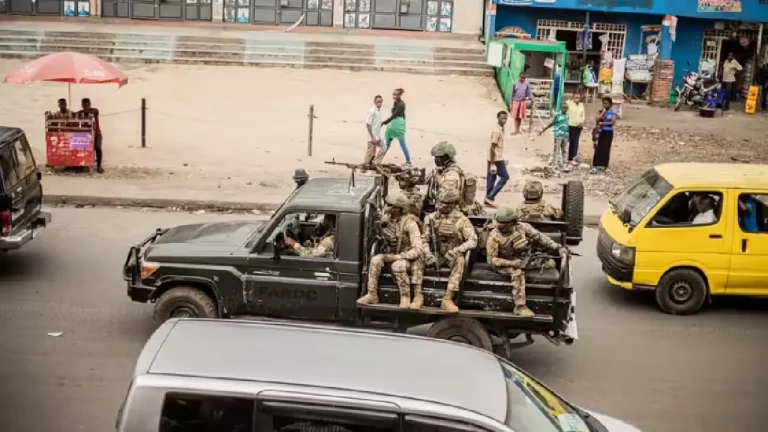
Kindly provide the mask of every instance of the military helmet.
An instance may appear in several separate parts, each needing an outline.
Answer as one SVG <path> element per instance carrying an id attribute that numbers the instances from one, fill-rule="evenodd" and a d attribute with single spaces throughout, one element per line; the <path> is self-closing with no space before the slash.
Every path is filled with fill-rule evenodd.
<path id="1" fill-rule="evenodd" d="M 442 141 L 434 145 L 431 150 L 431 155 L 434 157 L 449 156 L 447 157 L 454 158 L 456 154 L 455 147 L 450 143 L 446 141 Z"/>
<path id="2" fill-rule="evenodd" d="M 387 200 L 389 205 L 393 207 L 399 208 L 404 210 L 408 209 L 410 205 L 410 201 L 404 194 L 400 193 L 393 197 L 391 197 Z"/>
<path id="3" fill-rule="evenodd" d="M 495 220 L 500 223 L 511 223 L 516 222 L 519 218 L 519 213 L 517 209 L 511 206 L 503 206 L 499 208 L 494 217 Z"/>
<path id="4" fill-rule="evenodd" d="M 527 181 L 524 186 L 523 191 L 524 198 L 527 200 L 540 200 L 543 196 L 544 191 L 543 184 L 539 181 L 535 180 L 533 181 Z"/>
<path id="5" fill-rule="evenodd" d="M 439 202 L 449 204 L 455 204 L 461 202 L 461 195 L 458 190 L 454 189 L 450 189 L 443 191 L 439 194 L 438 199 Z"/>

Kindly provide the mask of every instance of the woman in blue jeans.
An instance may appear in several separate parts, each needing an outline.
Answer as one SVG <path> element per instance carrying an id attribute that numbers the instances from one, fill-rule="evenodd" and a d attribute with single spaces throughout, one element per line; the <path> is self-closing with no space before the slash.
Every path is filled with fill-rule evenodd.
<path id="1" fill-rule="evenodd" d="M 406 164 L 411 164 L 410 154 L 406 145 L 405 134 L 406 129 L 405 110 L 405 103 L 402 99 L 402 95 L 404 91 L 401 87 L 394 91 L 393 95 L 394 103 L 391 111 L 392 115 L 381 124 L 386 125 L 385 140 L 387 150 L 389 149 L 392 141 L 397 138 L 405 158 Z"/>

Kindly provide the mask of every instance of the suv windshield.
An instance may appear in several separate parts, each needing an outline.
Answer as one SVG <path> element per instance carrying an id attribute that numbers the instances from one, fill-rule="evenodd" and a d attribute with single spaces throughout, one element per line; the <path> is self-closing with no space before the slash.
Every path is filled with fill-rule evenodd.
<path id="1" fill-rule="evenodd" d="M 632 184 L 622 193 L 611 201 L 614 210 L 620 218 L 627 212 L 629 212 L 629 220 L 622 220 L 634 227 L 672 190 L 672 185 L 663 178 L 654 168 L 645 172 L 637 181 Z"/>
<path id="2" fill-rule="evenodd" d="M 526 375 L 501 359 L 500 363 L 505 377 L 508 396 L 507 426 L 518 432 L 590 432 L 589 427 L 573 407 L 530 377 Z"/>

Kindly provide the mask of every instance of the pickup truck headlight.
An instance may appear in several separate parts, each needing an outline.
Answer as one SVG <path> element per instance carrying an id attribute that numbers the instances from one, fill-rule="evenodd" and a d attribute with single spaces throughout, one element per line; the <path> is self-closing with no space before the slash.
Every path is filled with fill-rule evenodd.
<path id="1" fill-rule="evenodd" d="M 613 243 L 611 247 L 611 254 L 620 261 L 627 264 L 633 264 L 635 257 L 635 248 L 633 247 L 625 246 L 618 243 Z"/>
<path id="2" fill-rule="evenodd" d="M 151 277 L 160 267 L 160 265 L 155 263 L 147 262 L 145 262 L 141 264 L 141 278 L 144 279 Z"/>

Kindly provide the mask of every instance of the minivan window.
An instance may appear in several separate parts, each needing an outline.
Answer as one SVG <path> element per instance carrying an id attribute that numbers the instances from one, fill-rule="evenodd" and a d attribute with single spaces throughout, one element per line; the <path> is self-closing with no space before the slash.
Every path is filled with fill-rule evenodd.
<path id="1" fill-rule="evenodd" d="M 629 210 L 630 218 L 627 222 L 632 226 L 637 226 L 642 220 L 665 196 L 671 192 L 673 186 L 660 175 L 654 168 L 645 172 L 637 181 L 632 184 L 622 193 L 611 201 L 614 211 L 620 216 Z"/>
<path id="2" fill-rule="evenodd" d="M 580 415 L 573 407 L 530 377 L 515 368 L 504 361 L 500 361 L 507 387 L 508 401 L 508 408 L 506 424 L 517 432 L 590 432 L 588 425 L 583 421 Z"/>
<path id="3" fill-rule="evenodd" d="M 17 173 L 20 179 L 23 179 L 36 171 L 36 165 L 30 148 L 25 141 L 20 138 L 15 141 L 13 145 L 18 163 L 17 168 Z"/>
<path id="4" fill-rule="evenodd" d="M 8 190 L 16 186 L 19 180 L 16 169 L 16 163 L 10 146 L 5 146 L 4 148 L 0 148 L 0 176 L 3 183 L 3 189 Z"/>

